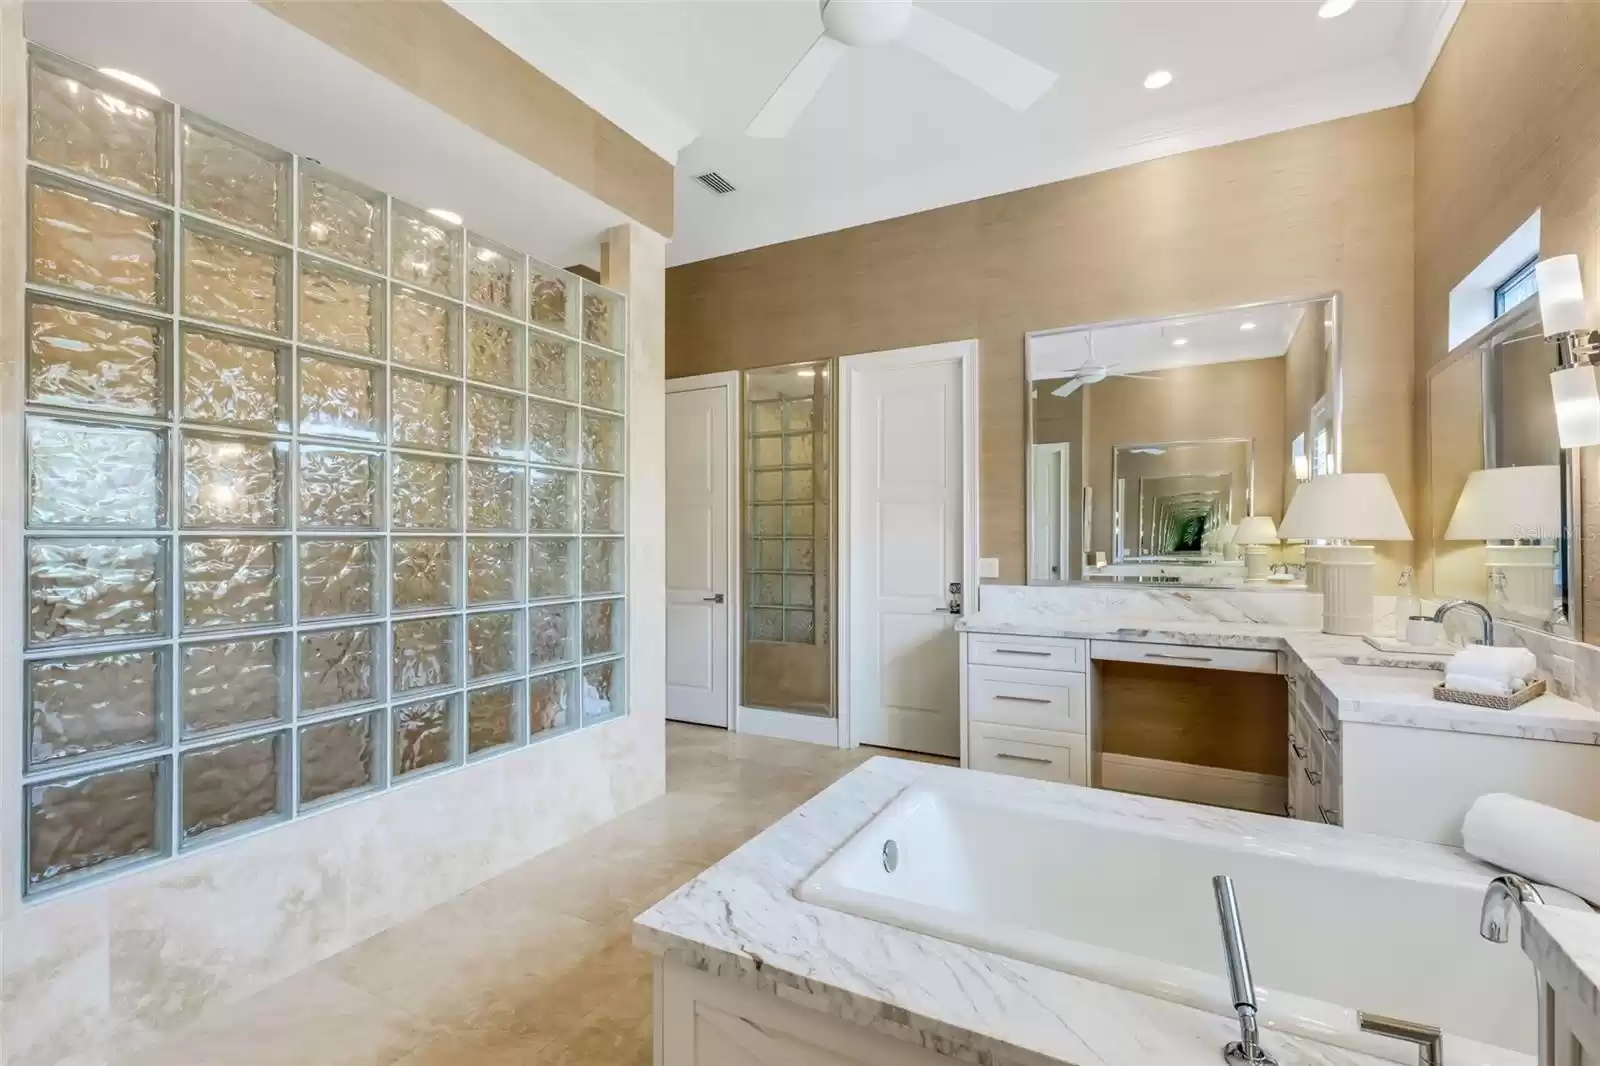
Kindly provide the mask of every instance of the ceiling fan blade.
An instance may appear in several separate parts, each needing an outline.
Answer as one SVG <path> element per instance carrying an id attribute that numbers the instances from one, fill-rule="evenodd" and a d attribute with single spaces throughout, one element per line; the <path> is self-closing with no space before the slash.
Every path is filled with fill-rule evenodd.
<path id="1" fill-rule="evenodd" d="M 847 50 L 848 46 L 826 35 L 820 35 L 769 98 L 747 127 L 746 134 L 753 137 L 778 138 L 785 136 L 801 113 L 814 97 L 835 65 Z"/>
<path id="2" fill-rule="evenodd" d="M 1057 79 L 1056 74 L 968 30 L 915 6 L 908 27 L 900 40 L 904 44 L 978 87 L 1019 112 L 1025 110 L 1047 92 Z"/>

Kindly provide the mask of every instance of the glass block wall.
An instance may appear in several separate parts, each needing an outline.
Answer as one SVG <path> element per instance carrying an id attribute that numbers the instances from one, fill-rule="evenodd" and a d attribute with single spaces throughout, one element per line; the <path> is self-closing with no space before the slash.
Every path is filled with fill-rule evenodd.
<path id="1" fill-rule="evenodd" d="M 197 847 L 624 712 L 625 309 L 623 297 L 51 53 L 31 54 L 26 392 L 25 576 L 24 893 L 34 894 Z"/>

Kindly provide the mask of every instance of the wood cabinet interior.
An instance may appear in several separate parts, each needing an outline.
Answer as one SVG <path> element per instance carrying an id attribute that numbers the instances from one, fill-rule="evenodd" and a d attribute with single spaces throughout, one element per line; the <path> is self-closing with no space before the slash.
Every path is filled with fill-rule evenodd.
<path id="1" fill-rule="evenodd" d="M 1286 773 L 1284 738 L 1287 727 L 1284 681 L 1275 675 L 1103 660 L 1096 664 L 1099 671 L 1098 709 L 1102 752 L 1274 776 Z"/>

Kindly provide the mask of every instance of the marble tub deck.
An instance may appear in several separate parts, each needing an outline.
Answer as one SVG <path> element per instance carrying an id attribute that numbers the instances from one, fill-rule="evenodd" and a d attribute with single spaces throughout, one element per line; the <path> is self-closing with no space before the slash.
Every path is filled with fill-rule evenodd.
<path id="1" fill-rule="evenodd" d="M 1497 872 L 1450 848 L 1202 806 L 876 758 L 838 782 L 636 919 L 633 942 L 664 959 L 826 1013 L 964 1062 L 1006 1066 L 1216 1066 L 1223 1043 L 1236 1037 L 1236 1023 L 1229 1019 L 1099 984 L 1046 968 L 801 902 L 793 891 L 811 872 L 909 785 L 930 780 L 951 787 L 1004 791 L 1117 816 L 1270 839 L 1278 852 L 1331 858 L 1378 871 L 1482 886 Z M 1274 1033 L 1271 1047 L 1283 1066 L 1378 1066 L 1389 1061 Z M 1446 1059 L 1456 1066 L 1500 1066 L 1532 1059 L 1447 1035 Z"/>

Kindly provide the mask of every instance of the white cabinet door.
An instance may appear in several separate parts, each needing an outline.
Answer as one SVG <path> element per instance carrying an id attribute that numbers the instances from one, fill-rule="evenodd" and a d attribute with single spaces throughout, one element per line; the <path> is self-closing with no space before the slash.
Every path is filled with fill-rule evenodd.
<path id="1" fill-rule="evenodd" d="M 737 590 L 726 586 L 729 579 L 728 421 L 733 400 L 727 385 L 668 392 L 666 399 L 666 715 L 673 720 L 727 727 L 730 719 L 729 655 L 731 602 Z"/>

